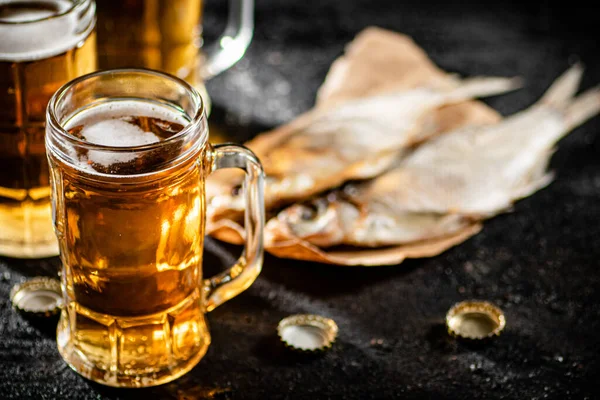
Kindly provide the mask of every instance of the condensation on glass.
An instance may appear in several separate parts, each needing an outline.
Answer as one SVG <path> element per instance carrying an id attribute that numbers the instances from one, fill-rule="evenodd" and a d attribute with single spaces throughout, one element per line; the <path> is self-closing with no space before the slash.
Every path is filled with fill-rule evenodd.
<path id="1" fill-rule="evenodd" d="M 119 70 L 100 72 L 75 80 L 59 90 L 49 103 L 46 142 L 50 164 L 54 220 L 61 251 L 63 296 L 65 301 L 58 328 L 58 346 L 61 355 L 75 370 L 90 379 L 110 386 L 137 387 L 159 385 L 187 373 L 202 357 L 211 341 L 204 314 L 249 287 L 258 275 L 262 265 L 264 212 L 262 167 L 253 154 L 242 146 L 226 145 L 212 147 L 207 141 L 208 130 L 200 95 L 188 84 L 174 77 L 147 70 Z M 220 168 L 241 168 L 245 173 L 247 244 L 238 263 L 220 275 L 203 280 L 202 259 L 205 222 L 205 179 L 211 171 Z"/>

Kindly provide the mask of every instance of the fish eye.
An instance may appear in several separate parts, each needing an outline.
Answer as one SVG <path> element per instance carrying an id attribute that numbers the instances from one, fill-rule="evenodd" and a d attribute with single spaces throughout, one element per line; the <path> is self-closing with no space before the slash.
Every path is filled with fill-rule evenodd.
<path id="1" fill-rule="evenodd" d="M 239 195 L 241 193 L 242 189 L 242 184 L 239 184 L 235 186 L 231 189 L 231 195 L 235 197 Z"/>
<path id="2" fill-rule="evenodd" d="M 315 218 L 318 212 L 318 209 L 316 205 L 312 203 L 310 203 L 305 205 L 302 208 L 301 219 L 305 221 L 309 221 Z"/>

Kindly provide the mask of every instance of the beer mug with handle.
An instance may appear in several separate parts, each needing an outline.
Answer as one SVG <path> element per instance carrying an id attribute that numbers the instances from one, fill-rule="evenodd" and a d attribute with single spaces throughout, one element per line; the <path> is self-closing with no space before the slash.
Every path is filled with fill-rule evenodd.
<path id="1" fill-rule="evenodd" d="M 126 69 L 97 72 L 71 81 L 56 92 L 48 104 L 46 134 L 52 193 L 53 217 L 62 263 L 62 285 L 64 304 L 57 332 L 58 351 L 70 366 L 85 377 L 106 385 L 125 387 L 144 387 L 168 382 L 186 373 L 204 356 L 211 339 L 204 314 L 248 288 L 260 273 L 263 257 L 264 202 L 263 197 L 264 176 L 259 162 L 250 150 L 238 145 L 210 145 L 202 97 L 189 84 L 173 76 L 149 70 Z M 209 279 L 203 279 L 202 260 L 205 223 L 205 178 L 218 168 L 239 168 L 246 172 L 245 184 L 247 241 L 241 259 L 227 271 Z"/>
<path id="2" fill-rule="evenodd" d="M 203 82 L 232 66 L 243 56 L 252 38 L 254 0 L 229 0 L 229 19 L 225 31 L 212 46 L 203 46 L 202 29 L 203 0 L 97 0 L 98 14 L 98 59 L 100 69 L 131 67 L 149 68 L 169 73 L 187 81 L 206 96 Z"/>

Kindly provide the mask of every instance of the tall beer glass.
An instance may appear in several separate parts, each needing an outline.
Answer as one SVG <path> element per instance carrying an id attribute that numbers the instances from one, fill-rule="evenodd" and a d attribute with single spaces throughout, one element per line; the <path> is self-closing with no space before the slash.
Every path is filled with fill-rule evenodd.
<path id="1" fill-rule="evenodd" d="M 32 258 L 58 255 L 58 248 L 52 228 L 50 206 L 50 190 L 48 182 L 48 170 L 44 144 L 44 126 L 46 105 L 51 96 L 59 87 L 75 77 L 95 70 L 96 64 L 95 33 L 95 3 L 91 0 L 46 0 L 42 1 L 24 0 L 1 0 L 0 5 L 0 171 L 0 255 L 15 257 Z"/>
<path id="2" fill-rule="evenodd" d="M 212 146 L 208 143 L 208 129 L 201 96 L 188 84 L 177 78 L 149 70 L 114 70 L 94 73 L 77 79 L 62 87 L 49 102 L 47 116 L 46 145 L 50 164 L 54 223 L 60 246 L 64 306 L 58 328 L 58 347 L 62 356 L 76 371 L 90 379 L 111 386 L 138 387 L 162 384 L 185 374 L 202 358 L 211 340 L 203 314 L 248 288 L 258 275 L 262 267 L 264 211 L 263 193 L 264 177 L 259 161 L 243 146 L 230 145 Z M 244 253 L 236 265 L 221 275 L 206 280 L 202 279 L 202 257 L 205 221 L 205 178 L 217 168 L 242 168 L 246 173 L 245 187 L 247 240 Z"/>

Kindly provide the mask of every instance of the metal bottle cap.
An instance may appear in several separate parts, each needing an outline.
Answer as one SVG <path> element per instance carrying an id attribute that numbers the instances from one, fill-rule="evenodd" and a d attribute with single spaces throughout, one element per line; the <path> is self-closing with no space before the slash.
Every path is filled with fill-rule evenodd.
<path id="1" fill-rule="evenodd" d="M 58 313 L 62 304 L 62 298 L 60 282 L 58 280 L 46 277 L 36 277 L 16 285 L 11 289 L 10 298 L 14 308 L 29 315 L 49 317 Z"/>
<path id="2" fill-rule="evenodd" d="M 306 352 L 323 351 L 330 348 L 336 339 L 338 331 L 338 325 L 331 319 L 317 315 L 305 314 L 299 314 L 287 317 L 280 321 L 277 329 L 280 340 L 289 348 L 297 351 Z"/>
<path id="3" fill-rule="evenodd" d="M 482 301 L 464 301 L 454 305 L 448 312 L 446 316 L 446 323 L 448 331 L 451 335 L 469 339 L 483 339 L 492 337 L 500 334 L 506 324 L 504 313 L 499 308 L 488 302 Z"/>

